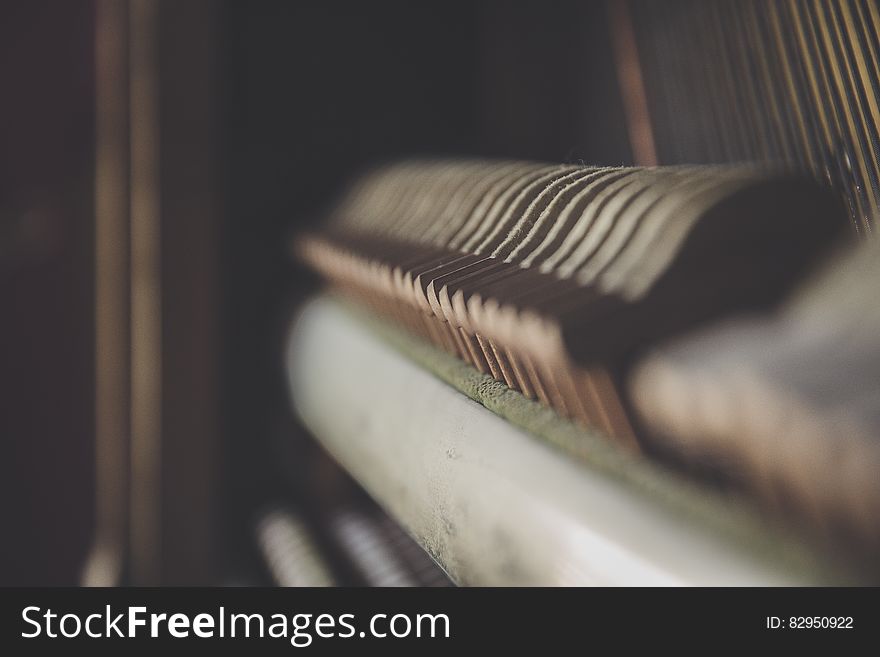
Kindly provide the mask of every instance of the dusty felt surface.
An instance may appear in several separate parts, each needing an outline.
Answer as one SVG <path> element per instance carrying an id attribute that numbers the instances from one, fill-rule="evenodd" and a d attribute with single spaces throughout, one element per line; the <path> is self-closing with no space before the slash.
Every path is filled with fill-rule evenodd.
<path id="1" fill-rule="evenodd" d="M 733 542 L 759 559 L 771 560 L 782 568 L 803 578 L 806 583 L 827 584 L 864 583 L 866 574 L 861 567 L 836 562 L 809 541 L 783 519 L 767 516 L 747 500 L 695 482 L 664 466 L 624 451 L 603 436 L 574 423 L 445 352 L 373 315 L 348 301 L 341 301 L 343 307 L 388 344 L 460 392 L 528 433 L 560 450 L 592 470 L 625 483 L 636 491 L 718 534 L 726 542 Z"/>

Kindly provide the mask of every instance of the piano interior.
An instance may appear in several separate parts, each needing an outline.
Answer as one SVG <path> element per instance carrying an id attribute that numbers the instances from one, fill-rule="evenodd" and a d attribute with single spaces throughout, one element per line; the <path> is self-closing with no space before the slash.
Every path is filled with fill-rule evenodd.
<path id="1" fill-rule="evenodd" d="M 0 175 L 7 421 L 14 456 L 7 463 L 1 584 L 365 586 L 801 585 L 880 584 L 880 248 L 880 8 L 870 0 L 647 0 L 322 3 L 142 0 L 33 1 L 3 7 L 3 167 Z"/>

